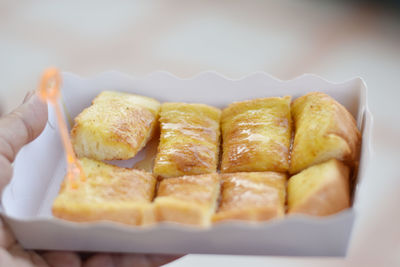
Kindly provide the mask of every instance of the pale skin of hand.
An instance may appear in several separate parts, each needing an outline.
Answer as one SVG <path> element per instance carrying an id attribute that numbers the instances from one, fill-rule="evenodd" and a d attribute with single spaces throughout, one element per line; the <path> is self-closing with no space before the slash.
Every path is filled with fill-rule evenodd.
<path id="1" fill-rule="evenodd" d="M 69 252 L 46 252 L 38 254 L 32 251 L 26 251 L 19 245 L 3 219 L 0 216 L 0 266 L 33 267 L 77 267 L 81 266 L 86 267 L 115 267 L 142 266 L 159 266 L 179 258 L 179 256 L 159 255 L 127 254 L 115 254 L 101 253 L 93 255 L 83 261 L 77 253 Z M 24 146 L 36 138 L 43 130 L 47 122 L 47 105 L 41 101 L 33 91 L 26 95 L 22 105 L 9 114 L 0 118 L 0 191 L 6 186 L 12 177 L 12 164 L 19 150 Z"/>

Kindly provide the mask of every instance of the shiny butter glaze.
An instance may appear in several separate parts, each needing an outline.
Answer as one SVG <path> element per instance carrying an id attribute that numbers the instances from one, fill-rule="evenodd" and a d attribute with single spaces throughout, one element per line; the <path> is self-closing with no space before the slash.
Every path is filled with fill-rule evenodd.
<path id="1" fill-rule="evenodd" d="M 265 98 L 233 103 L 223 110 L 222 115 L 221 122 L 223 145 L 223 152 L 221 168 L 221 172 L 262 171 L 274 171 L 283 172 L 287 171 L 289 165 L 288 161 L 291 136 L 290 97 L 273 97 L 269 98 Z"/>
<path id="2" fill-rule="evenodd" d="M 220 110 L 206 105 L 198 104 L 172 103 L 166 103 L 161 106 L 160 120 L 161 136 L 153 172 L 162 177 L 175 177 L 185 175 L 209 173 L 215 172 L 218 164 L 219 143 L 220 129 L 219 131 L 220 114 Z"/>

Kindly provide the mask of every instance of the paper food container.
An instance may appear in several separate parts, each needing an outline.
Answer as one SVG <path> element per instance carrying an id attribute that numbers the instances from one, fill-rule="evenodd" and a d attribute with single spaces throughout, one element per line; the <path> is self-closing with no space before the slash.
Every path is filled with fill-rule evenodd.
<path id="1" fill-rule="evenodd" d="M 184 254 L 191 253 L 265 255 L 304 256 L 345 256 L 352 232 L 353 224 L 359 205 L 358 192 L 363 181 L 371 155 L 370 150 L 372 118 L 367 106 L 367 89 L 362 79 L 357 78 L 341 83 L 332 83 L 314 75 L 307 74 L 289 81 L 281 81 L 263 73 L 256 73 L 237 80 L 228 79 L 216 73 L 210 72 L 202 73 L 190 79 L 181 79 L 165 72 L 157 72 L 142 78 L 135 78 L 113 71 L 103 73 L 90 78 L 82 78 L 70 73 L 63 73 L 62 102 L 67 122 L 79 114 L 84 108 L 89 106 L 93 98 L 104 90 L 111 90 L 135 93 L 155 98 L 162 102 L 166 101 L 203 103 L 222 108 L 235 101 L 264 97 L 290 95 L 295 98 L 313 91 L 325 92 L 344 105 L 354 116 L 362 133 L 362 146 L 360 163 L 353 198 L 352 207 L 337 214 L 321 218 L 302 215 L 291 215 L 284 218 L 258 223 L 232 221 L 219 224 L 206 229 L 202 229 L 170 223 L 165 223 L 151 227 L 129 226 L 111 222 L 80 223 L 70 222 L 54 218 L 51 213 L 51 206 L 66 172 L 66 163 L 53 109 L 49 106 L 49 120 L 44 132 L 35 140 L 21 150 L 15 161 L 13 178 L 2 194 L 2 214 L 23 247 L 29 249 L 120 252 Z M 132 167 L 133 163 L 142 159 L 147 151 L 142 151 L 132 160 L 118 162 L 120 166 Z"/>

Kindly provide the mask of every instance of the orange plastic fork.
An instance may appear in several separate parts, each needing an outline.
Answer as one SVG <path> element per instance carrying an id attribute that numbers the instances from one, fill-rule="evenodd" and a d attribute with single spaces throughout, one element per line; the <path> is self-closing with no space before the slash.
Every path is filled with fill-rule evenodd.
<path id="1" fill-rule="evenodd" d="M 78 178 L 81 181 L 85 181 L 85 175 L 80 164 L 77 159 L 73 149 L 67 128 L 66 122 L 62 114 L 59 102 L 60 93 L 61 77 L 60 72 L 55 68 L 49 68 L 44 71 L 39 85 L 38 92 L 40 97 L 43 101 L 47 101 L 53 105 L 55 109 L 56 115 L 61 136 L 67 161 L 67 178 L 70 186 L 75 190 L 78 186 Z"/>

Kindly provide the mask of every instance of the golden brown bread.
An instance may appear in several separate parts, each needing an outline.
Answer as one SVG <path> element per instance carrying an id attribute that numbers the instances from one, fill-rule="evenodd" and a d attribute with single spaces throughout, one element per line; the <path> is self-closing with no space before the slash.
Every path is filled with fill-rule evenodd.
<path id="1" fill-rule="evenodd" d="M 216 172 L 218 161 L 220 132 L 219 127 L 221 111 L 216 108 L 201 104 L 171 103 L 165 103 L 161 105 L 160 120 L 161 135 L 154 166 L 153 173 L 164 178 L 199 174 Z"/>
<path id="2" fill-rule="evenodd" d="M 156 199 L 152 204 L 156 180 L 150 173 L 121 168 L 85 158 L 80 159 L 89 181 L 80 184 L 77 189 L 68 188 L 65 181 L 53 205 L 53 216 L 73 221 L 89 221 L 108 220 L 135 225 L 145 225 L 150 223 L 168 221 L 207 227 L 212 221 L 237 220 L 262 221 L 284 216 L 286 175 L 280 172 L 295 174 L 288 182 L 288 212 L 323 216 L 335 213 L 350 206 L 349 180 L 349 169 L 345 164 L 353 166 L 358 157 L 361 135 L 351 114 L 341 105 L 328 95 L 321 93 L 310 93 L 297 99 L 290 105 L 291 97 L 272 97 L 232 103 L 224 111 L 202 104 L 166 103 L 161 106 L 161 135 L 153 171 L 154 175 L 167 178 L 160 182 Z M 159 103 L 153 99 L 121 93 L 103 92 L 93 101 L 93 105 L 82 112 L 76 119 L 76 123 L 71 133 L 75 150 L 79 154 L 101 159 L 126 159 L 137 153 L 153 135 L 160 107 Z M 220 133 L 219 126 L 220 120 L 223 140 L 223 150 L 220 176 L 217 172 Z M 290 164 L 289 157 L 292 117 L 296 125 Z M 218 212 L 214 214 L 220 190 L 220 177 L 222 181 L 221 197 Z"/>
<path id="3" fill-rule="evenodd" d="M 213 218 L 214 222 L 225 220 L 240 220 L 263 221 L 278 217 L 283 217 L 285 212 L 285 194 L 286 175 L 281 173 L 271 172 L 243 172 L 241 173 L 231 173 L 221 175 L 222 179 L 222 183 L 221 198 L 218 211 Z"/>
<path id="4" fill-rule="evenodd" d="M 145 224 L 147 220 L 152 220 L 152 215 L 151 202 L 154 196 L 156 181 L 152 174 L 142 171 L 122 168 L 86 158 L 80 158 L 80 162 L 86 177 L 86 181 L 78 181 L 78 188 L 71 188 L 66 179 L 63 183 L 59 193 L 53 204 L 52 211 L 54 216 L 62 219 L 79 222 L 107 220 L 118 222 L 126 224 L 137 225 Z"/>
<path id="5" fill-rule="evenodd" d="M 289 165 L 288 161 L 291 135 L 291 124 L 290 105 L 291 97 L 288 96 L 284 97 L 276 97 L 264 98 L 232 103 L 222 112 L 221 123 L 223 146 L 223 151 L 221 168 L 221 172 L 227 173 L 232 172 L 240 172 L 271 171 L 284 172 L 288 170 Z"/>
<path id="6" fill-rule="evenodd" d="M 99 160 L 128 159 L 134 157 L 144 146 L 151 138 L 157 125 L 158 114 L 160 106 L 159 102 L 151 98 L 125 93 L 105 91 L 97 96 L 93 101 L 92 105 L 81 112 L 75 119 L 75 124 L 71 132 L 71 137 L 75 152 L 78 157 L 87 157 Z"/>
<path id="7" fill-rule="evenodd" d="M 290 178 L 288 182 L 288 213 L 302 213 L 312 215 L 324 216 L 336 213 L 350 206 L 349 177 L 349 168 L 341 162 L 335 159 L 332 159 L 328 161 L 308 168 Z"/>
<path id="8" fill-rule="evenodd" d="M 310 93 L 296 99 L 292 104 L 291 108 L 295 126 L 295 133 L 293 146 L 291 154 L 290 173 L 295 174 L 312 165 L 320 163 L 332 158 L 335 158 L 343 161 L 350 165 L 354 165 L 354 161 L 357 161 L 360 145 L 361 135 L 356 125 L 355 119 L 344 107 L 331 97 L 323 93 L 316 92 Z"/>
<path id="9" fill-rule="evenodd" d="M 211 217 L 215 210 L 220 189 L 220 179 L 217 173 L 200 175 L 178 177 L 165 179 L 160 182 L 157 192 L 157 196 L 154 201 L 154 216 L 156 221 L 159 222 L 167 221 L 200 226 L 208 226 L 211 221 Z"/>

